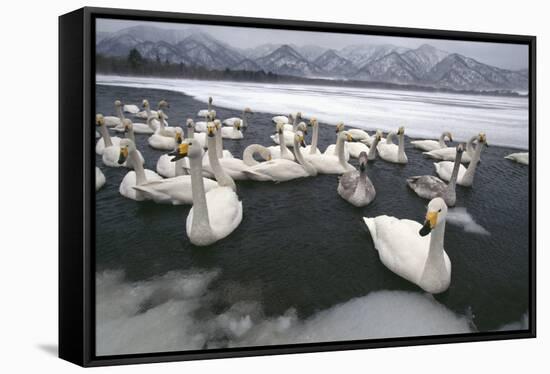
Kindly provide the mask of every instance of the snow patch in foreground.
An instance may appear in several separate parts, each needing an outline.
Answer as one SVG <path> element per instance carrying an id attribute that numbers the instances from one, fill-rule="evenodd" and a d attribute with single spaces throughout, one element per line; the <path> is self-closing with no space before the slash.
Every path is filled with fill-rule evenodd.
<path id="1" fill-rule="evenodd" d="M 490 232 L 476 222 L 473 218 L 467 211 L 467 209 L 462 207 L 454 208 L 448 210 L 447 216 L 446 220 L 451 224 L 453 224 L 462 227 L 465 232 L 483 235 L 490 235 Z"/>
<path id="2" fill-rule="evenodd" d="M 467 317 L 455 314 L 429 295 L 400 291 L 378 291 L 329 308 L 306 319 L 299 319 L 296 312 L 292 307 L 280 316 L 264 316 L 260 303 L 253 301 L 234 302 L 225 310 L 214 312 L 221 296 L 208 288 L 218 275 L 216 271 L 172 272 L 146 281 L 128 282 L 121 271 L 105 271 L 96 275 L 97 306 L 96 337 L 98 355 L 186 350 L 210 348 L 300 343 L 460 333 L 472 332 L 471 322 Z"/>

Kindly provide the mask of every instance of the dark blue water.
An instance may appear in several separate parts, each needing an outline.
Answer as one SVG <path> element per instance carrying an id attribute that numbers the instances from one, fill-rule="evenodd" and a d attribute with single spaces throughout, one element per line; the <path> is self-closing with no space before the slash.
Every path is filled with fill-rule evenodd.
<path id="1" fill-rule="evenodd" d="M 238 182 L 238 193 L 243 202 L 243 222 L 230 236 L 209 247 L 196 247 L 190 244 L 185 232 L 185 222 L 190 206 L 172 206 L 129 200 L 118 194 L 118 186 L 128 169 L 103 167 L 100 156 L 95 160 L 106 176 L 107 183 L 96 195 L 96 270 L 123 270 L 130 281 L 143 280 L 174 270 L 199 269 L 219 269 L 222 273 L 212 286 L 222 288 L 237 284 L 252 291 L 241 296 L 260 300 L 266 315 L 279 315 L 292 306 L 303 317 L 376 290 L 422 290 L 387 270 L 381 263 L 361 218 L 386 214 L 422 222 L 428 202 L 416 196 L 407 186 L 405 180 L 410 175 L 434 174 L 433 163 L 410 145 L 406 137 L 409 163 L 404 166 L 378 160 L 368 165 L 368 173 L 377 191 L 376 200 L 365 208 L 355 208 L 337 195 L 337 176 L 325 175 L 278 184 L 254 182 Z M 475 315 L 474 323 L 480 331 L 490 330 L 519 319 L 528 309 L 529 250 L 528 245 L 528 167 L 503 159 L 512 149 L 492 146 L 485 150 L 472 189 L 457 186 L 457 207 L 466 207 L 476 222 L 489 231 L 490 235 L 467 233 L 460 226 L 446 224 L 445 248 L 452 262 L 452 281 L 450 289 L 435 298 L 450 309 L 461 314 L 470 309 Z M 158 90 L 97 86 L 97 112 L 113 115 L 113 100 L 120 99 L 127 103 L 139 103 L 145 97 L 153 104 L 164 98 L 172 105 L 167 112 L 170 125 L 183 125 L 188 117 L 195 118 L 197 111 L 207 106 L 183 94 Z M 272 145 L 269 135 L 273 133 L 272 114 L 255 112 L 243 141 L 224 140 L 224 147 L 240 158 L 246 145 L 256 143 Z M 155 170 L 157 159 L 164 153 L 148 147 L 146 135 L 136 135 L 138 147 L 145 158 L 147 168 Z M 319 149 L 335 142 L 334 128 L 320 123 Z M 218 118 L 240 116 L 240 112 L 216 107 Z"/>

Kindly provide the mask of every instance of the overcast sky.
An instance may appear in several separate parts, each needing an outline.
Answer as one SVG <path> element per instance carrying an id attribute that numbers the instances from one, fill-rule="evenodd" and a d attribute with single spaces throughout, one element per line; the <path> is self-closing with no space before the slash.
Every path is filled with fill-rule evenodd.
<path id="1" fill-rule="evenodd" d="M 508 69 L 520 69 L 528 67 L 528 46 L 511 44 L 478 42 L 467 42 L 443 40 L 361 35 L 283 30 L 247 28 L 243 27 L 211 26 L 168 23 L 103 19 L 98 19 L 96 31 L 101 32 L 112 32 L 142 24 L 168 29 L 185 29 L 190 27 L 196 27 L 208 33 L 217 39 L 239 48 L 248 48 L 267 43 L 286 44 L 294 44 L 300 46 L 312 44 L 327 48 L 340 49 L 348 45 L 361 44 L 390 44 L 410 48 L 415 48 L 425 43 L 429 44 L 437 48 L 448 52 L 461 54 L 470 57 L 487 64 Z"/>

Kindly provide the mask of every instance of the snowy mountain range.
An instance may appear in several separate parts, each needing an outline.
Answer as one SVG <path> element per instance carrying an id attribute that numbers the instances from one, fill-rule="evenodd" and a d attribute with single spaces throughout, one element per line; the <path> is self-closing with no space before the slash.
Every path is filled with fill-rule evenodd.
<path id="1" fill-rule="evenodd" d="M 171 30 L 148 26 L 135 26 L 112 33 L 98 33 L 96 43 L 96 53 L 113 57 L 126 57 L 131 49 L 137 49 L 144 58 L 207 68 L 211 70 L 237 70 L 270 72 L 275 74 L 314 78 L 340 79 L 434 87 L 461 90 L 526 90 L 528 86 L 528 70 L 514 71 L 491 66 L 459 54 L 442 51 L 426 43 L 414 50 L 387 44 L 383 45 L 351 45 L 338 50 L 312 45 L 298 46 L 290 44 L 265 44 L 252 48 L 240 49 L 218 40 L 209 34 L 194 27 L 183 30 Z"/>

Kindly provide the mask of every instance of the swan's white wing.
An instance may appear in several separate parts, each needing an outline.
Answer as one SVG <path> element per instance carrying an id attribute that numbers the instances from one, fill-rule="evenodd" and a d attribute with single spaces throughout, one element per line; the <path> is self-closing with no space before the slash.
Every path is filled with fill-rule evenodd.
<path id="1" fill-rule="evenodd" d="M 141 201 L 145 199 L 142 194 L 137 194 L 134 188 L 136 185 L 136 175 L 135 171 L 129 171 L 124 177 L 119 187 L 120 194 L 130 199 Z M 158 174 L 148 169 L 144 170 L 147 181 L 149 182 L 163 179 Z"/>
<path id="2" fill-rule="evenodd" d="M 423 237 L 419 235 L 419 231 L 422 225 L 415 221 L 404 219 L 400 220 L 394 217 L 384 215 L 373 218 L 363 218 L 372 236 L 375 247 L 378 251 L 382 262 L 387 268 L 404 278 L 414 283 L 418 283 L 422 274 L 429 250 L 430 234 Z"/>
<path id="3" fill-rule="evenodd" d="M 232 118 L 225 119 L 222 123 L 223 125 L 228 126 L 233 126 L 235 122 L 235 121 L 240 120 L 242 123 L 242 120 L 238 117 L 230 117 Z"/>
<path id="4" fill-rule="evenodd" d="M 347 168 L 343 168 L 336 156 L 331 156 L 323 154 L 321 155 L 317 155 L 304 154 L 304 158 L 320 173 L 325 174 L 342 174 L 348 171 L 356 170 L 351 164 L 347 164 Z"/>
<path id="5" fill-rule="evenodd" d="M 148 138 L 148 142 L 151 147 L 160 150 L 170 151 L 176 148 L 176 142 L 174 138 L 160 135 L 156 133 L 155 133 Z"/>
<path id="6" fill-rule="evenodd" d="M 359 142 L 355 142 L 353 143 L 347 143 L 346 146 L 349 152 L 349 156 L 354 158 L 358 158 L 360 153 L 363 152 L 369 153 L 369 147 L 363 143 Z"/>
<path id="7" fill-rule="evenodd" d="M 365 131 L 360 129 L 348 129 L 347 132 L 351 134 L 354 139 L 354 140 L 361 141 L 363 140 L 370 139 L 370 135 Z"/>
<path id="8" fill-rule="evenodd" d="M 271 118 L 274 123 L 276 123 L 280 122 L 285 124 L 289 122 L 288 119 L 288 117 L 284 116 L 275 116 Z"/>
<path id="9" fill-rule="evenodd" d="M 310 154 L 311 148 L 312 147 L 311 145 L 307 145 L 302 151 L 303 154 Z M 320 148 L 316 148 L 315 151 L 314 155 L 315 154 L 321 155 L 322 154 L 319 149 Z M 294 159 L 294 156 L 292 156 L 293 158 L 291 159 Z"/>
<path id="10" fill-rule="evenodd" d="M 407 183 L 410 188 L 414 191 L 421 197 L 427 199 L 431 199 L 437 197 L 442 197 L 447 189 L 447 184 L 440 179 L 434 176 L 428 175 L 421 176 L 415 176 L 407 178 Z"/>
<path id="11" fill-rule="evenodd" d="M 160 203 L 170 203 L 175 205 L 182 204 L 193 204 L 191 184 L 191 176 L 187 175 L 153 181 L 138 186 L 134 186 L 134 189 L 143 192 L 147 199 Z M 205 192 L 217 187 L 219 185 L 214 181 L 204 178 Z"/>
<path id="12" fill-rule="evenodd" d="M 127 113 L 136 114 L 140 112 L 140 110 L 138 106 L 133 104 L 127 104 L 123 106 L 123 111 Z"/>
<path id="13" fill-rule="evenodd" d="M 306 170 L 302 166 L 295 162 L 284 159 L 276 159 L 269 161 L 260 163 L 249 168 L 248 170 L 244 171 L 251 179 L 258 180 L 271 180 L 281 182 L 303 177 L 309 176 Z"/>
<path id="14" fill-rule="evenodd" d="M 428 152 L 423 152 L 423 154 L 435 159 L 450 161 L 454 161 L 456 157 L 456 147 L 447 147 L 433 150 Z M 461 163 L 469 163 L 471 160 L 471 156 L 465 151 L 462 155 Z"/>
<path id="15" fill-rule="evenodd" d="M 242 204 L 237 195 L 231 188 L 225 187 L 220 188 L 215 188 L 206 193 L 206 197 L 208 209 L 208 213 L 210 224 L 212 231 L 218 240 L 224 238 L 236 229 L 242 220 Z"/>
<path id="16" fill-rule="evenodd" d="M 441 148 L 439 142 L 434 140 L 414 140 L 416 141 L 411 141 L 411 144 L 416 148 L 420 149 L 424 151 L 428 151 L 428 152 L 433 150 L 440 149 Z"/>
<path id="17" fill-rule="evenodd" d="M 445 181 L 449 181 L 451 177 L 453 168 L 454 166 L 454 162 L 448 161 L 442 161 L 434 164 L 436 172 L 441 179 Z M 457 180 L 459 183 L 468 169 L 462 165 L 460 165 Z"/>
<path id="18" fill-rule="evenodd" d="M 166 178 L 170 178 L 175 177 L 175 171 L 176 163 L 171 161 L 172 157 L 166 154 L 162 155 L 161 155 L 157 162 L 156 166 L 156 170 L 158 174 Z"/>

